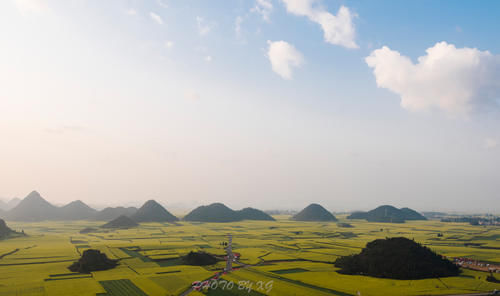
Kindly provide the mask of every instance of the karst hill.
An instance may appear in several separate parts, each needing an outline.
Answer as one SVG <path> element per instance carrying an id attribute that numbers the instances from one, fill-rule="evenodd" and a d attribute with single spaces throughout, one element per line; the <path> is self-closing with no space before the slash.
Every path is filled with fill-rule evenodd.
<path id="1" fill-rule="evenodd" d="M 292 220 L 301 221 L 320 221 L 324 222 L 333 221 L 337 221 L 336 217 L 331 213 L 325 209 L 325 208 L 318 204 L 313 203 L 309 205 L 298 213 L 292 217 Z"/>
<path id="2" fill-rule="evenodd" d="M 186 221 L 209 222 L 230 222 L 246 220 L 261 220 L 274 221 L 274 218 L 267 214 L 262 211 L 256 209 L 250 208 L 246 208 L 242 210 L 236 211 L 233 210 L 221 203 L 214 203 L 207 206 L 201 206 L 193 210 L 183 218 Z"/>
<path id="3" fill-rule="evenodd" d="M 399 223 L 403 223 L 408 220 L 428 220 L 424 216 L 413 210 L 409 208 L 405 208 L 399 209 L 395 207 L 388 205 L 378 206 L 377 208 L 367 212 L 355 212 L 346 218 L 351 219 L 362 219 L 366 220 L 370 222 L 376 222 Z"/>

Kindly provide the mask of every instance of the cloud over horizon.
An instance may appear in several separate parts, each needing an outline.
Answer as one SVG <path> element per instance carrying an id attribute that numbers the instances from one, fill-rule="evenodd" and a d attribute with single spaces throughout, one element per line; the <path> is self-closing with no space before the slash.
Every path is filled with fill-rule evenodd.
<path id="1" fill-rule="evenodd" d="M 306 16 L 312 21 L 320 25 L 323 30 L 325 42 L 336 45 L 339 45 L 351 49 L 359 48 L 355 41 L 356 31 L 353 23 L 353 19 L 357 15 L 352 13 L 348 7 L 342 5 L 335 16 L 329 12 L 323 7 L 317 4 L 318 0 L 282 0 L 285 4 L 287 11 L 292 14 L 299 16 Z"/>
<path id="2" fill-rule="evenodd" d="M 405 109 L 412 111 L 423 111 L 431 109 L 437 109 L 453 115 L 464 116 L 476 109 L 498 105 L 497 101 L 500 97 L 500 56 L 492 54 L 488 51 L 481 51 L 475 48 L 457 48 L 452 44 L 445 42 L 439 42 L 426 50 L 426 55 L 418 57 L 417 63 L 413 63 L 411 59 L 386 46 L 373 51 L 365 60 L 368 66 L 372 68 L 378 88 L 385 88 L 399 95 L 401 99 L 401 106 Z"/>

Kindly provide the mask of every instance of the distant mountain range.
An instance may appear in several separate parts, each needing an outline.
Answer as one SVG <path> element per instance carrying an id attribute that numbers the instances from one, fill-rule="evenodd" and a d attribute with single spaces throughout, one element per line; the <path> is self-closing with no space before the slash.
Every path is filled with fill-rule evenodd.
<path id="1" fill-rule="evenodd" d="M 60 207 L 55 206 L 45 200 L 37 191 L 33 191 L 16 205 L 16 206 L 8 211 L 0 212 L 0 217 L 4 218 L 11 221 L 40 221 L 49 220 L 53 221 L 60 220 L 86 220 L 109 221 L 113 220 L 121 216 L 129 216 L 137 222 L 170 222 L 177 221 L 178 218 L 169 213 L 165 208 L 155 201 L 151 200 L 145 203 L 139 210 L 134 207 L 125 208 L 123 207 L 109 207 L 102 210 L 98 211 L 90 207 L 80 200 L 74 201 L 64 206 Z"/>
<path id="2" fill-rule="evenodd" d="M 380 222 L 399 223 L 403 223 L 407 220 L 427 220 L 427 218 L 422 215 L 414 210 L 408 208 L 404 208 L 398 209 L 392 206 L 388 205 L 378 206 L 377 208 L 367 212 L 355 212 L 346 218 L 351 219 L 364 219 L 370 222 Z"/>
<path id="3" fill-rule="evenodd" d="M 7 211 L 15 207 L 21 200 L 18 198 L 14 198 L 10 200 L 6 202 L 7 201 L 0 200 L 0 211 Z"/>
<path id="4" fill-rule="evenodd" d="M 174 222 L 180 220 L 154 200 L 147 201 L 141 208 L 129 207 L 109 207 L 99 211 L 90 207 L 79 199 L 61 207 L 53 205 L 45 200 L 37 191 L 33 191 L 22 200 L 11 200 L 12 204 L 18 204 L 6 212 L 0 208 L 0 218 L 10 221 L 33 221 L 82 220 L 111 221 L 123 216 L 128 217 L 136 223 L 149 222 Z M 256 220 L 275 221 L 273 217 L 263 211 L 249 207 L 241 210 L 233 210 L 221 203 L 215 203 L 205 206 L 201 206 L 193 210 L 182 219 L 186 221 L 209 222 L 230 222 L 246 220 Z M 382 222 L 403 223 L 407 220 L 428 220 L 423 216 L 414 210 L 407 208 L 398 209 L 388 204 L 367 212 L 353 212 L 347 219 L 364 219 L 371 222 Z M 291 218 L 297 221 L 337 221 L 336 217 L 320 205 L 312 203 Z"/>
<path id="5" fill-rule="evenodd" d="M 274 221 L 275 219 L 270 216 L 262 211 L 255 209 L 251 208 L 247 208 L 237 211 L 231 209 L 221 203 L 214 203 L 207 206 L 201 206 L 193 210 L 183 218 L 186 221 L 209 222 L 230 222 L 246 220 L 263 220 Z"/>
<path id="6" fill-rule="evenodd" d="M 325 208 L 318 204 L 313 203 L 308 206 L 292 217 L 292 220 L 301 221 L 337 221 L 336 217 L 328 211 Z"/>
<path id="7" fill-rule="evenodd" d="M 41 197 L 37 191 L 33 191 L 27 196 L 15 207 L 9 211 L 4 214 L 4 218 L 8 220 L 19 221 L 34 221 L 53 220 L 57 220 L 59 216 L 64 212 L 59 208 L 51 204 Z"/>

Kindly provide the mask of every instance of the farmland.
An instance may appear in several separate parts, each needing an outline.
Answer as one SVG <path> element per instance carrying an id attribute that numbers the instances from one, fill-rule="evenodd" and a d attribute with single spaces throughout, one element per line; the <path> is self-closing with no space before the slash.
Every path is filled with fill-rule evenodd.
<path id="1" fill-rule="evenodd" d="M 478 271 L 465 270 L 457 277 L 417 280 L 395 280 L 338 274 L 332 263 L 337 257 L 360 252 L 367 242 L 379 238 L 402 236 L 415 240 L 448 257 L 465 257 L 492 263 L 500 263 L 500 228 L 492 226 L 473 226 L 462 223 L 446 223 L 435 221 L 411 221 L 403 224 L 373 223 L 359 220 L 347 221 L 344 216 L 339 216 L 339 222 L 349 222 L 353 228 L 339 227 L 336 222 L 302 222 L 290 221 L 288 216 L 274 216 L 278 221 L 245 221 L 230 223 L 202 223 L 194 222 L 158 223 L 142 223 L 140 227 L 123 230 L 109 230 L 84 234 L 78 232 L 85 227 L 97 227 L 104 223 L 95 221 L 61 222 L 41 222 L 31 223 L 9 222 L 10 227 L 18 231 L 23 230 L 29 235 L 0 241 L 0 271 L 0 296 L 11 295 L 178 295 L 188 290 L 192 282 L 210 278 L 224 267 L 224 261 L 208 267 L 182 265 L 181 257 L 193 250 L 201 250 L 212 254 L 223 255 L 225 251 L 220 244 L 229 232 L 233 235 L 233 250 L 242 255 L 237 265 L 240 269 L 222 276 L 221 283 L 213 290 L 192 291 L 190 295 L 340 295 L 410 295 L 439 295 L 484 292 L 500 289 L 500 285 L 486 281 L 487 273 Z M 119 260 L 119 265 L 114 269 L 83 274 L 70 272 L 67 267 L 79 258 L 82 252 L 89 248 L 101 250 L 110 258 Z M 230 281 L 233 289 L 222 289 L 229 286 Z"/>

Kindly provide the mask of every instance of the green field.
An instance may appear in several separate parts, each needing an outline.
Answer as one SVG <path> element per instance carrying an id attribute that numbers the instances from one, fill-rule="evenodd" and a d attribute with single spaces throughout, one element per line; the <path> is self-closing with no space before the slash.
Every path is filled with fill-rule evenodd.
<path id="1" fill-rule="evenodd" d="M 13 295 L 178 295 L 189 289 L 192 282 L 208 279 L 223 268 L 224 263 L 202 267 L 181 265 L 179 258 L 192 250 L 202 250 L 210 253 L 223 255 L 224 251 L 220 244 L 230 232 L 233 236 L 233 250 L 241 254 L 240 269 L 222 276 L 222 280 L 233 283 L 232 289 L 224 289 L 193 291 L 190 295 L 340 295 L 383 295 L 439 295 L 484 292 L 500 289 L 500 284 L 494 284 L 486 281 L 487 273 L 464 270 L 460 276 L 447 278 L 418 280 L 393 280 L 338 274 L 332 263 L 339 256 L 356 253 L 368 242 L 377 238 L 404 236 L 415 240 L 448 257 L 469 257 L 488 262 L 500 263 L 500 228 L 474 226 L 458 223 L 445 223 L 434 221 L 415 221 L 402 224 L 372 223 L 361 221 L 347 221 L 354 226 L 347 231 L 336 223 L 298 222 L 291 221 L 285 216 L 279 216 L 277 221 L 247 221 L 231 223 L 146 223 L 135 229 L 83 234 L 78 233 L 82 228 L 99 226 L 103 222 L 43 222 L 31 223 L 7 222 L 10 227 L 17 230 L 23 229 L 29 236 L 0 241 L 0 270 L 0 296 Z M 88 248 L 98 249 L 113 259 L 119 259 L 118 267 L 111 270 L 94 272 L 89 275 L 70 272 L 67 267 L 79 258 L 81 253 Z M 346 222 L 345 218 L 341 216 L 339 222 Z"/>

